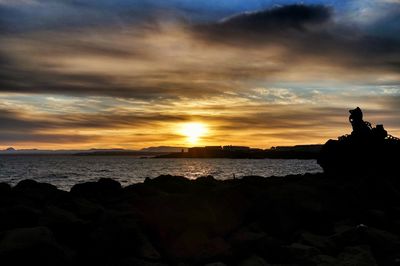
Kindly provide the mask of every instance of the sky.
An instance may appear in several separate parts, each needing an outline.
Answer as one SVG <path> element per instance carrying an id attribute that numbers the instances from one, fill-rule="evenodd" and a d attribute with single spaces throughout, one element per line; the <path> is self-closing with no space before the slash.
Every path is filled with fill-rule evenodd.
<path id="1" fill-rule="evenodd" d="M 0 0 L 0 147 L 56 149 L 118 148 L 137 149 L 150 146 L 163 146 L 244 145 L 253 147 L 268 148 L 272 146 L 322 143 L 352 131 L 348 120 L 348 110 L 360 106 L 364 111 L 364 118 L 374 124 L 383 124 L 390 134 L 400 137 L 400 0 L 294 1 L 252 0 L 130 0 Z M 195 132 L 187 133 L 188 125 L 194 125 Z"/>

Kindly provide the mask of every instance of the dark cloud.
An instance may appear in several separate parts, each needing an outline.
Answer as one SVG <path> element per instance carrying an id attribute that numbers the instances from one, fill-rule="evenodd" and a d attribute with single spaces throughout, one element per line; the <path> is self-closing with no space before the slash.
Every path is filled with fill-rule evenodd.
<path id="1" fill-rule="evenodd" d="M 167 99 L 178 98 L 183 96 L 198 97 L 206 97 L 210 95 L 220 93 L 214 86 L 218 83 L 208 82 L 204 82 L 200 84 L 190 84 L 187 80 L 188 72 L 180 79 L 182 73 L 155 73 L 146 75 L 142 75 L 133 73 L 129 78 L 123 75 L 102 73 L 98 74 L 82 74 L 62 73 L 51 68 L 43 69 L 38 68 L 34 69 L 20 65 L 14 65 L 14 63 L 0 58 L 0 92 L 35 93 L 60 94 L 63 95 L 94 95 L 143 99 L 147 100 L 156 99 Z M 217 88 L 222 89 L 221 84 Z"/>
<path id="2" fill-rule="evenodd" d="M 290 29 L 305 30 L 306 25 L 320 24 L 329 21 L 331 17 L 331 9 L 325 6 L 317 5 L 313 5 L 309 6 L 305 5 L 289 5 L 255 12 L 251 12 L 238 15 L 225 19 L 216 25 L 217 27 L 222 28 L 233 29 L 243 31 L 247 31 L 270 32 L 271 30 L 278 31 Z"/>
<path id="3" fill-rule="evenodd" d="M 153 1 L 143 0 L 133 2 L 125 1 L 76 1 L 62 0 L 56 1 L 40 0 L 29 2 L 20 2 L 4 4 L 0 4 L 0 27 L 1 33 L 25 33 L 33 31 L 50 30 L 61 30 L 81 28 L 106 27 L 111 25 L 119 27 L 123 27 L 136 23 L 149 22 L 153 21 L 156 14 L 157 7 Z"/>
<path id="4" fill-rule="evenodd" d="M 289 5 L 260 11 L 244 13 L 227 18 L 217 23 L 197 26 L 196 31 L 208 38 L 223 41 L 239 41 L 239 43 L 247 42 L 246 43 L 263 40 L 263 41 L 274 40 L 279 37 L 291 37 L 286 34 L 298 34 L 302 32 L 308 31 L 310 27 L 318 25 L 319 26 L 328 23 L 332 16 L 331 8 L 319 5 Z"/>
<path id="5" fill-rule="evenodd" d="M 400 42 L 394 34 L 382 36 L 373 35 L 369 32 L 364 32 L 358 28 L 348 26 L 345 21 L 334 21 L 332 9 L 322 5 L 288 5 L 262 11 L 241 14 L 224 20 L 218 23 L 196 26 L 194 31 L 199 40 L 216 45 L 226 45 L 238 47 L 245 49 L 261 49 L 267 47 L 279 47 L 285 51 L 280 58 L 281 63 L 290 64 L 305 62 L 310 66 L 316 64 L 337 66 L 355 73 L 363 71 L 391 71 L 397 73 L 400 60 Z"/>

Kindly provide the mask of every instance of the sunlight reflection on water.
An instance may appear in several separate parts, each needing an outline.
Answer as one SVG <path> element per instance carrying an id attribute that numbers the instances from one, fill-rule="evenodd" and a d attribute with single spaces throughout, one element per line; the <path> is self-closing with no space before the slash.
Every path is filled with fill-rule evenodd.
<path id="1" fill-rule="evenodd" d="M 316 160 L 281 160 L 261 159 L 257 160 L 253 159 L 140 159 L 132 157 L 114 156 L 107 156 L 103 157 L 93 156 L 87 156 L 83 157 L 73 156 L 0 156 L 0 182 L 6 182 L 14 185 L 24 179 L 32 179 L 42 182 L 52 183 L 61 189 L 68 190 L 75 184 L 90 181 L 94 181 L 100 178 L 112 178 L 121 182 L 124 186 L 136 183 L 143 182 L 146 177 L 154 178 L 158 176 L 167 174 L 184 176 L 191 179 L 207 175 L 211 175 L 218 179 L 223 180 L 232 178 L 234 175 L 238 178 L 244 176 L 255 175 L 267 177 L 272 176 L 283 176 L 291 174 L 300 174 L 321 172 L 322 170 L 316 162 Z"/>

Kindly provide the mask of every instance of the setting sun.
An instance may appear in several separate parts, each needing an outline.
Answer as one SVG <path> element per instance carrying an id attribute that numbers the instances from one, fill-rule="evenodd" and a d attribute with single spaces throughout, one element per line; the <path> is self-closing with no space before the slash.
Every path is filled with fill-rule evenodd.
<path id="1" fill-rule="evenodd" d="M 208 130 L 206 125 L 202 123 L 185 123 L 187 124 L 183 124 L 180 130 L 180 133 L 185 136 L 187 137 L 187 141 L 192 144 L 194 144 L 198 142 L 199 138 L 200 138 L 206 134 Z"/>

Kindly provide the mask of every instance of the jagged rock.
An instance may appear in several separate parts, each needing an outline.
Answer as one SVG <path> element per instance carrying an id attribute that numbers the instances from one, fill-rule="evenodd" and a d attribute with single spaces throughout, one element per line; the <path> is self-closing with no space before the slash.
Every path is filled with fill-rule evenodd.
<path id="1" fill-rule="evenodd" d="M 51 266 L 56 265 L 69 265 L 71 261 L 71 254 L 59 245 L 54 238 L 52 233 L 47 227 L 35 227 L 33 228 L 22 228 L 6 231 L 0 243 L 0 260 L 2 266 L 15 265 L 47 265 Z"/>

